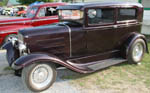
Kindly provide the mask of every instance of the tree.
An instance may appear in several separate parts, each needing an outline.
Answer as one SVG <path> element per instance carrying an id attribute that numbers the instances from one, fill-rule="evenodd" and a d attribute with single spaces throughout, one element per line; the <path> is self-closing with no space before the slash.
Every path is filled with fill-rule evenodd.
<path id="1" fill-rule="evenodd" d="M 23 4 L 28 5 L 37 1 L 44 2 L 53 2 L 55 0 L 16 0 L 20 3 Z"/>
<path id="2" fill-rule="evenodd" d="M 8 2 L 8 0 L 1 0 L 0 2 L 0 6 L 6 6 Z"/>

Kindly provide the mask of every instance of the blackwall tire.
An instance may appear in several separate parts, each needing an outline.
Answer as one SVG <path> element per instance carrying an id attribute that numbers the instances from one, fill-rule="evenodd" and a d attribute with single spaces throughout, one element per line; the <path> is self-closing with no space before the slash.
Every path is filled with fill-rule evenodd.
<path id="1" fill-rule="evenodd" d="M 129 51 L 127 55 L 128 61 L 129 63 L 133 63 L 136 64 L 140 63 L 144 55 L 146 48 L 145 41 L 142 39 L 138 39 L 134 41 L 134 42 L 129 49 Z"/>
<path id="2" fill-rule="evenodd" d="M 43 63 L 39 63 L 37 64 L 32 64 L 24 68 L 23 67 L 22 74 L 22 80 L 25 86 L 29 89 L 34 92 L 39 92 L 43 91 L 47 89 L 55 82 L 57 74 L 55 66 L 52 64 Z"/>

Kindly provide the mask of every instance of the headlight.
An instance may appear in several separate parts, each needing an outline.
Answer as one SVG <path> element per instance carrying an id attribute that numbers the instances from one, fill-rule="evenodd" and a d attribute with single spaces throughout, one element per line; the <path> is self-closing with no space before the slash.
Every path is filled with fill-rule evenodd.
<path id="1" fill-rule="evenodd" d="M 19 43 L 18 47 L 20 55 L 21 56 L 28 54 L 27 53 L 27 49 L 26 45 L 20 42 Z"/>
<path id="2" fill-rule="evenodd" d="M 26 45 L 22 44 L 24 43 L 19 43 L 19 50 L 23 51 L 26 50 Z"/>

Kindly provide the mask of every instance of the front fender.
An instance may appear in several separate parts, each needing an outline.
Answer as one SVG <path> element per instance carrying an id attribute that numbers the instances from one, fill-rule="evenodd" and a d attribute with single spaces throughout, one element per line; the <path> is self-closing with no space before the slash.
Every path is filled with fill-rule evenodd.
<path id="1" fill-rule="evenodd" d="M 42 53 L 33 53 L 35 54 L 31 54 L 24 56 L 22 56 L 15 61 L 14 64 L 15 65 L 23 68 L 24 67 L 33 63 L 40 60 L 44 60 L 56 62 L 56 63 L 63 62 L 63 61 L 51 55 L 49 55 Z"/>
<path id="2" fill-rule="evenodd" d="M 71 65 L 55 56 L 42 53 L 34 53 L 32 54 L 28 54 L 30 55 L 23 56 L 17 59 L 12 66 L 13 69 L 17 70 L 22 69 L 27 66 L 33 63 L 41 61 L 42 63 L 42 61 L 45 62 L 49 62 L 58 64 L 66 67 L 77 72 L 86 73 L 86 71 L 83 71 L 81 70 L 77 67 Z"/>

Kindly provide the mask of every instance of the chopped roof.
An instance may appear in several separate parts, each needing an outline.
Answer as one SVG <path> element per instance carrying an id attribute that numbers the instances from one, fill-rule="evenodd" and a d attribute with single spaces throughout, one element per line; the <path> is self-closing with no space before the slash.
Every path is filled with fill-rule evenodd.
<path id="1" fill-rule="evenodd" d="M 39 6 L 37 7 L 41 6 L 39 7 L 48 6 L 56 6 L 61 5 L 65 5 L 67 3 L 41 3 L 43 4 L 32 5 L 35 6 Z"/>
<path id="2" fill-rule="evenodd" d="M 93 2 L 95 3 L 91 2 L 86 2 L 88 3 L 75 3 L 63 6 L 60 6 L 56 9 L 81 9 L 87 7 L 100 6 L 132 6 L 143 7 L 140 3 L 136 3 L 126 2 Z"/>

